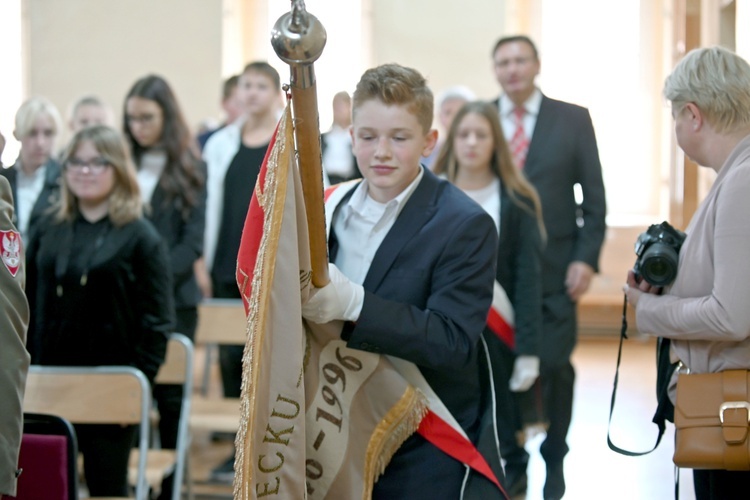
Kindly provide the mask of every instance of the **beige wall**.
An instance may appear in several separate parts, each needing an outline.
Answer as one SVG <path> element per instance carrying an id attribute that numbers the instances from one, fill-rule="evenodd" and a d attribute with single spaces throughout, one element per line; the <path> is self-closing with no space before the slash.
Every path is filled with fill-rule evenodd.
<path id="1" fill-rule="evenodd" d="M 43 95 L 51 99 L 65 115 L 71 102 L 83 93 L 96 93 L 113 106 L 118 124 L 124 97 L 135 80 L 149 73 L 161 74 L 172 85 L 190 125 L 194 127 L 202 118 L 217 115 L 221 81 L 221 52 L 222 0 L 25 0 L 25 22 L 28 42 L 27 95 Z"/>
<path id="2" fill-rule="evenodd" d="M 503 33 L 505 22 L 505 9 L 503 1 L 479 0 L 435 3 L 429 0 L 372 0 L 373 65 L 394 62 L 415 68 L 426 76 L 432 89 L 436 95 L 448 87 L 460 84 L 468 86 L 481 98 L 489 98 L 498 95 L 498 87 L 493 77 L 490 52 L 494 43 Z"/>

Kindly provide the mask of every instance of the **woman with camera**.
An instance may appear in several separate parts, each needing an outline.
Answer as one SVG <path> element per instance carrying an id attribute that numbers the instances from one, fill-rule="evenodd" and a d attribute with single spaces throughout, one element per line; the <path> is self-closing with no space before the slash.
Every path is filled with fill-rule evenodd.
<path id="1" fill-rule="evenodd" d="M 636 310 L 637 327 L 641 332 L 670 339 L 672 360 L 679 360 L 692 373 L 711 373 L 734 369 L 750 370 L 750 267 L 746 258 L 750 251 L 750 225 L 746 222 L 750 209 L 750 71 L 750 65 L 734 53 L 719 47 L 695 49 L 687 54 L 665 81 L 664 95 L 671 103 L 677 142 L 686 155 L 699 164 L 717 171 L 716 180 L 686 229 L 687 237 L 681 247 L 676 280 L 663 289 L 630 271 L 624 288 L 628 301 Z M 697 500 L 741 498 L 750 482 L 750 471 L 695 469 L 693 474 Z M 676 372 L 670 384 L 670 398 L 675 402 Z"/>

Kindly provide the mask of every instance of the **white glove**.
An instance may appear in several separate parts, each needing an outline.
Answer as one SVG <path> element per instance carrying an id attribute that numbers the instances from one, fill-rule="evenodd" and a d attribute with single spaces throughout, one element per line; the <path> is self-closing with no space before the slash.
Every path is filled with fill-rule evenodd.
<path id="1" fill-rule="evenodd" d="M 329 272 L 330 282 L 325 286 L 312 292 L 307 302 L 302 305 L 302 316 L 308 320 L 320 324 L 327 323 L 334 320 L 357 321 L 363 305 L 364 295 L 364 290 L 362 286 L 349 280 L 333 263 L 329 263 Z"/>
<path id="2" fill-rule="evenodd" d="M 512 375 L 509 382 L 509 387 L 512 392 L 522 392 L 528 390 L 539 376 L 539 357 L 526 355 L 522 355 L 517 357 L 515 361 Z"/>

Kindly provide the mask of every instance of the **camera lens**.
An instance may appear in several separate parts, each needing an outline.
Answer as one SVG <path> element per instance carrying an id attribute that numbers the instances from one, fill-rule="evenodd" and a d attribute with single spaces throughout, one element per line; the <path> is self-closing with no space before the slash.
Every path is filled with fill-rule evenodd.
<path id="1" fill-rule="evenodd" d="M 678 257 L 675 251 L 667 245 L 657 243 L 650 247 L 643 255 L 641 267 L 641 273 L 644 279 L 650 284 L 654 286 L 665 286 L 671 283 L 675 279 L 677 272 Z"/>

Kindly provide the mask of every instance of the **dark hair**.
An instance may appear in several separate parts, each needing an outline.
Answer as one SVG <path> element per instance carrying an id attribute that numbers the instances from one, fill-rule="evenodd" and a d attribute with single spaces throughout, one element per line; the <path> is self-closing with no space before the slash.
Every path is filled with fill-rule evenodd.
<path id="1" fill-rule="evenodd" d="M 256 61 L 247 64 L 244 68 L 243 73 L 253 72 L 257 72 L 265 75 L 274 82 L 274 88 L 277 90 L 281 90 L 280 76 L 277 70 L 272 66 L 266 62 L 262 61 Z"/>
<path id="2" fill-rule="evenodd" d="M 502 130 L 496 105 L 492 103 L 480 101 L 472 101 L 462 106 L 453 119 L 446 138 L 435 162 L 433 170 L 438 174 L 445 174 L 449 181 L 455 182 L 459 168 L 454 149 L 454 144 L 459 126 L 464 117 L 473 113 L 486 119 L 490 126 L 494 144 L 494 148 L 490 163 L 490 169 L 499 180 L 511 200 L 517 205 L 536 217 L 542 237 L 546 239 L 546 234 L 543 221 L 541 204 L 537 191 L 515 165 L 509 147 Z"/>
<path id="3" fill-rule="evenodd" d="M 233 91 L 238 85 L 239 79 L 239 75 L 233 75 L 224 81 L 222 88 L 222 96 L 223 100 L 228 99 L 231 95 Z"/>
<path id="4" fill-rule="evenodd" d="M 204 177 L 198 168 L 199 160 L 192 137 L 174 94 L 168 83 L 161 76 L 149 75 L 137 80 L 128 93 L 124 104 L 126 108 L 129 98 L 138 97 L 156 102 L 163 114 L 163 125 L 161 137 L 161 143 L 166 153 L 167 157 L 164 173 L 161 177 L 160 184 L 166 194 L 167 202 L 176 202 L 182 213 L 183 218 L 187 218 L 191 209 L 199 202 L 199 193 L 205 181 Z M 123 126 L 124 134 L 131 149 L 134 162 L 139 166 L 143 155 L 148 149 L 137 142 L 131 132 L 126 111 L 123 112 Z"/>
<path id="5" fill-rule="evenodd" d="M 496 43 L 492 52 L 492 58 L 494 56 L 500 47 L 506 44 L 518 42 L 525 43 L 531 47 L 535 60 L 539 60 L 539 57 L 537 48 L 533 41 L 528 36 L 524 35 L 514 35 L 500 38 Z"/>
<path id="6" fill-rule="evenodd" d="M 365 71 L 357 85 L 353 95 L 353 116 L 365 102 L 372 100 L 378 100 L 387 105 L 405 106 L 416 117 L 424 132 L 428 134 L 432 125 L 434 102 L 434 98 L 425 78 L 415 69 L 395 64 L 384 64 Z"/>

